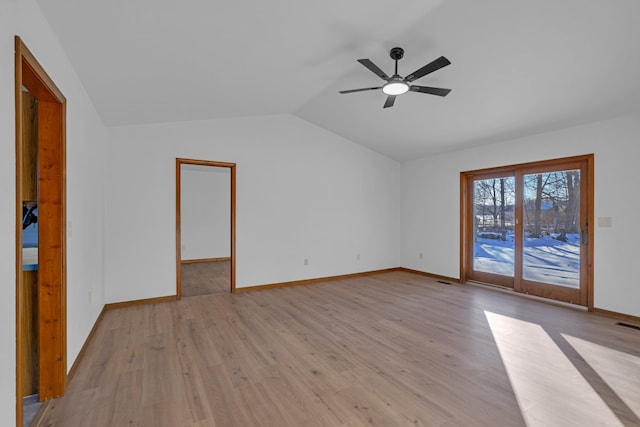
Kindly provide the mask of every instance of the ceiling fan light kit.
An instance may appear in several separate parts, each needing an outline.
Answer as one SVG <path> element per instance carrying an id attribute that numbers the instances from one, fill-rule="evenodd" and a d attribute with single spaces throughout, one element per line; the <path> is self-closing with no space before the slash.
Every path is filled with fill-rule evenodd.
<path id="1" fill-rule="evenodd" d="M 390 81 L 381 88 L 383 92 L 388 95 L 400 95 L 407 92 L 409 89 L 409 85 L 399 78 L 393 77 Z"/>
<path id="2" fill-rule="evenodd" d="M 409 91 L 430 94 L 445 97 L 452 89 L 439 88 L 415 85 L 411 85 L 410 83 L 424 76 L 451 64 L 448 59 L 442 56 L 410 74 L 404 78 L 398 74 L 398 60 L 402 59 L 405 51 L 399 47 L 395 47 L 390 50 L 390 58 L 395 61 L 395 71 L 394 75 L 390 77 L 381 69 L 368 59 L 359 59 L 358 61 L 364 66 L 386 82 L 383 86 L 339 91 L 342 94 L 382 89 L 382 92 L 388 95 L 383 108 L 393 107 L 396 96 L 403 94 Z"/>

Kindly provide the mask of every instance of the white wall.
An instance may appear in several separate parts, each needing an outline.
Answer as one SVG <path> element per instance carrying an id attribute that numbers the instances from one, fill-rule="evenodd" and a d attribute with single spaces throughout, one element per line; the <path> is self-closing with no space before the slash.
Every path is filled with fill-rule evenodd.
<path id="1" fill-rule="evenodd" d="M 638 219 L 640 200 L 635 194 L 633 186 L 640 181 L 640 169 L 637 165 L 640 157 L 640 114 L 624 117 L 496 144 L 444 154 L 410 162 L 404 165 L 402 175 L 403 194 L 402 199 L 402 266 L 455 278 L 459 278 L 459 246 L 460 172 L 491 167 L 585 154 L 595 153 L 595 165 L 594 212 L 596 217 L 613 217 L 613 228 L 594 228 L 594 299 L 595 307 L 640 317 L 640 292 L 636 268 L 640 230 Z M 424 259 L 418 258 L 421 251 Z"/>
<path id="2" fill-rule="evenodd" d="M 230 168 L 222 167 L 182 164 L 181 172 L 181 260 L 191 260 L 230 257 L 230 223 L 231 219 L 230 210 L 230 202 L 231 194 L 230 189 L 231 179 Z"/>
<path id="3" fill-rule="evenodd" d="M 15 426 L 15 178 L 15 109 L 14 86 L 14 35 L 19 35 L 66 97 L 67 103 L 67 218 L 71 226 L 67 251 L 67 310 L 68 368 L 72 364 L 104 304 L 103 233 L 103 173 L 104 145 L 108 136 L 79 80 L 34 0 L 1 0 L 0 5 L 0 199 L 0 259 L 0 275 L 3 287 L 3 296 L 0 300 L 0 393 L 0 426 Z"/>
<path id="4" fill-rule="evenodd" d="M 237 163 L 237 288 L 388 268 L 398 266 L 400 241 L 399 206 L 400 164 L 290 115 L 272 116 L 122 127 L 112 128 L 112 141 L 107 151 L 108 173 L 106 213 L 106 261 L 107 301 L 113 302 L 171 295 L 176 293 L 175 240 L 175 157 L 181 157 Z M 305 258 L 309 260 L 309 265 L 302 264 Z"/>

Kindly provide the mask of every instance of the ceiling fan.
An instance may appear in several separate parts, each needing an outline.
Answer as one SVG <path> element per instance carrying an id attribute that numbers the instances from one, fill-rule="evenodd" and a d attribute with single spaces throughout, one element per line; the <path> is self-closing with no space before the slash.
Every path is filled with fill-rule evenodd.
<path id="1" fill-rule="evenodd" d="M 341 94 L 382 89 L 385 94 L 388 95 L 383 108 L 393 107 L 396 96 L 400 95 L 408 91 L 435 95 L 444 97 L 452 90 L 450 89 L 413 85 L 409 83 L 451 64 L 449 60 L 443 56 L 440 57 L 403 78 L 398 73 L 398 60 L 402 59 L 405 51 L 399 47 L 395 47 L 390 50 L 390 58 L 395 61 L 395 71 L 394 75 L 390 77 L 369 59 L 358 59 L 359 64 L 360 63 L 386 82 L 383 86 L 339 91 Z"/>

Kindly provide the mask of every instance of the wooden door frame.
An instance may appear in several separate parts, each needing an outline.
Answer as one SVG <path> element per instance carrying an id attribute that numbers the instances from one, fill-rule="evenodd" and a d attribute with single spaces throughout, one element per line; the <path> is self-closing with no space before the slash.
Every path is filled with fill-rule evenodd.
<path id="1" fill-rule="evenodd" d="M 586 189 L 586 200 L 580 199 L 581 207 L 586 213 L 585 221 L 581 225 L 582 229 L 586 230 L 588 244 L 586 254 L 585 279 L 586 301 L 581 301 L 590 311 L 594 311 L 594 285 L 593 281 L 594 237 L 594 154 L 576 156 L 497 167 L 471 171 L 460 172 L 460 277 L 461 283 L 465 283 L 469 280 L 470 270 L 469 266 L 473 255 L 473 242 L 469 242 L 467 237 L 471 231 L 469 217 L 473 215 L 473 202 L 469 203 L 471 196 L 468 191 L 469 185 L 477 176 L 483 175 L 511 173 L 515 170 L 520 170 L 534 168 L 543 168 L 563 163 L 574 162 L 585 162 L 587 171 L 583 178 Z M 514 290 L 518 291 L 518 286 L 516 282 Z M 521 203 L 516 199 L 516 204 Z"/>
<path id="2" fill-rule="evenodd" d="M 180 158 L 176 158 L 176 273 L 177 277 L 176 282 L 176 298 L 181 299 L 182 294 L 181 253 L 181 165 L 192 165 L 216 167 L 230 168 L 230 256 L 231 260 L 230 277 L 230 292 L 235 294 L 236 288 L 236 163 Z"/>
<path id="3" fill-rule="evenodd" d="M 54 225 L 46 230 L 39 226 L 39 257 L 38 288 L 47 290 L 39 295 L 38 315 L 40 356 L 39 390 L 40 400 L 61 396 L 66 389 L 67 381 L 66 266 L 66 99 L 62 93 L 18 36 L 15 36 L 15 100 L 16 170 L 16 424 L 22 427 L 23 413 L 22 361 L 23 351 L 20 338 L 24 332 L 21 325 L 23 296 L 22 259 L 22 186 L 23 181 L 22 156 L 22 87 L 26 88 L 39 102 L 38 123 L 38 153 L 40 192 L 38 196 L 39 210 L 46 206 L 52 216 L 49 222 Z M 44 191 L 46 197 L 40 198 Z"/>

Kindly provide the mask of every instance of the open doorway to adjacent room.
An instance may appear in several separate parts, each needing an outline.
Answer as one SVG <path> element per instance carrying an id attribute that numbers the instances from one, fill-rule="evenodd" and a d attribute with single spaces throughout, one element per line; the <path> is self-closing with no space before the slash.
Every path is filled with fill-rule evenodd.
<path id="1" fill-rule="evenodd" d="M 66 331 L 66 98 L 19 37 L 15 36 L 16 163 L 16 369 L 16 426 L 36 424 L 35 417 L 42 412 L 42 402 L 64 394 L 67 382 Z"/>
<path id="2" fill-rule="evenodd" d="M 177 241 L 176 245 L 177 291 L 178 298 L 231 292 L 235 291 L 235 164 L 231 163 L 200 160 L 176 159 L 176 215 Z"/>

